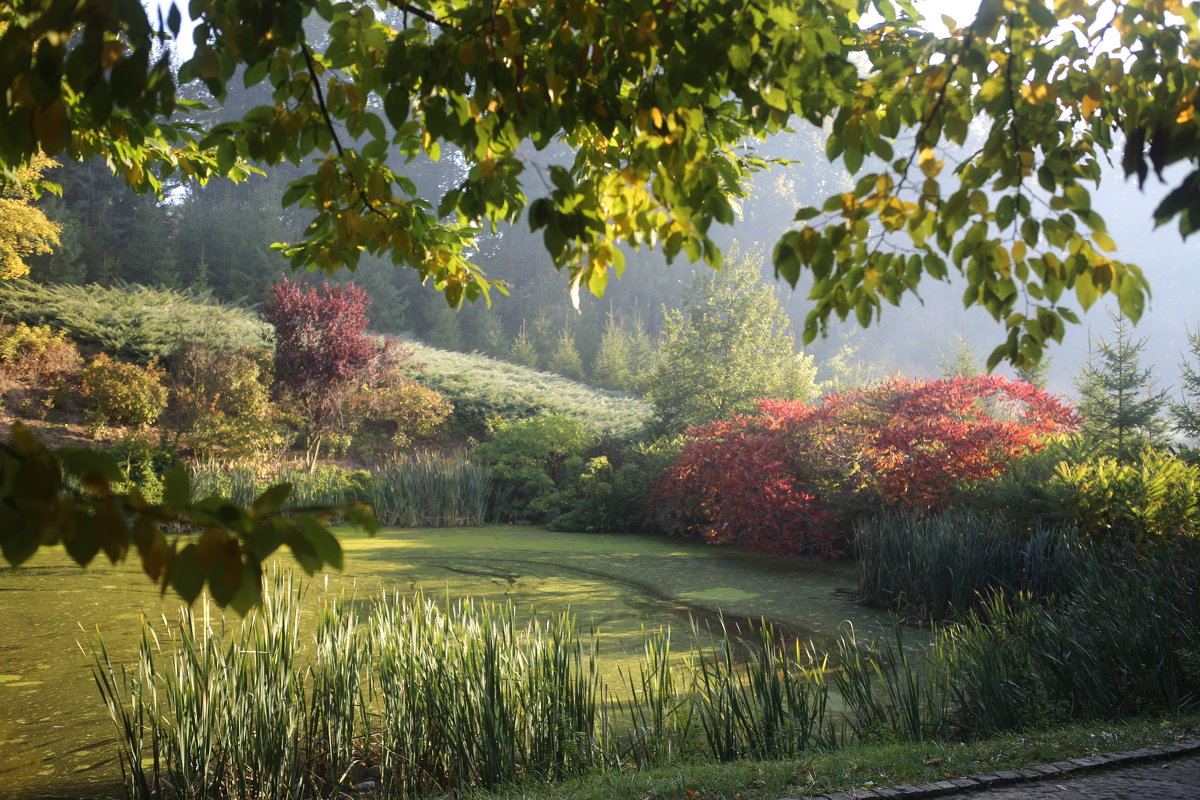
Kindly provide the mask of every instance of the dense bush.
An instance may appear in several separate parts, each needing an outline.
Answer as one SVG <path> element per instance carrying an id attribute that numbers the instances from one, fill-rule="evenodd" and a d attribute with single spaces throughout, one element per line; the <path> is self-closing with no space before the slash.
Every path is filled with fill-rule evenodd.
<path id="1" fill-rule="evenodd" d="M 167 391 L 163 381 L 165 373 L 156 363 L 143 366 L 115 361 L 102 352 L 88 364 L 83 373 L 81 391 L 84 398 L 87 426 L 94 435 L 109 425 L 122 425 L 134 428 L 143 428 L 152 425 L 164 411 L 167 401 Z"/>
<path id="2" fill-rule="evenodd" d="M 135 438 L 127 438 L 104 449 L 104 453 L 112 458 L 125 475 L 126 482 L 113 488 L 118 491 L 131 491 L 136 489 L 148 502 L 157 503 L 162 501 L 163 481 L 179 462 L 179 453 L 172 447 L 156 446 Z"/>
<path id="3" fill-rule="evenodd" d="M 278 421 L 278 412 L 269 397 L 270 353 L 264 349 L 249 349 L 238 352 L 221 352 L 198 346 L 185 346 L 172 355 L 168 379 L 169 399 L 162 425 L 173 433 L 175 443 L 201 458 L 219 458 L 229 460 L 263 459 L 279 453 L 286 443 Z"/>
<path id="4" fill-rule="evenodd" d="M 184 343 L 199 342 L 218 349 L 229 350 L 264 346 L 268 328 L 250 309 L 223 304 L 204 292 L 154 289 L 133 285 L 106 287 L 95 285 L 41 285 L 25 280 L 5 281 L 0 293 L 0 318 L 32 324 L 43 323 L 62 331 L 81 347 L 105 352 L 114 357 L 147 363 L 153 359 L 165 360 Z"/>
<path id="5" fill-rule="evenodd" d="M 569 487 L 584 470 L 584 453 L 597 442 L 581 423 L 563 416 L 545 415 L 513 422 L 502 423 L 491 440 L 480 444 L 475 453 L 481 462 L 491 468 L 497 487 L 495 517 L 502 520 L 540 520 L 560 514 L 568 508 L 570 500 Z"/>
<path id="6" fill-rule="evenodd" d="M 589 532 L 596 531 L 631 532 L 649 527 L 646 511 L 651 486 L 671 461 L 678 455 L 684 444 L 684 436 L 665 437 L 652 443 L 639 443 L 629 447 L 601 447 L 608 452 L 589 459 L 584 465 L 581 473 L 568 483 L 565 493 L 567 511 L 553 520 L 549 527 L 556 530 Z"/>
<path id="7" fill-rule="evenodd" d="M 443 429 L 454 408 L 440 393 L 409 378 L 396 368 L 380 379 L 377 385 L 362 384 L 346 401 L 346 413 L 353 431 L 351 451 L 357 457 L 374 461 L 392 459 L 417 445 L 433 443 Z"/>
<path id="8" fill-rule="evenodd" d="M 64 333 L 43 325 L 29 325 L 19 322 L 15 325 L 0 324 L 0 381 L 6 384 L 5 399 L 10 408 L 23 416 L 41 418 L 62 399 L 68 380 L 78 373 L 82 362 L 77 349 Z"/>
<path id="9" fill-rule="evenodd" d="M 995 511 L 1027 528 L 1043 525 L 1067 526 L 1089 536 L 1106 540 L 1139 541 L 1147 537 L 1194 536 L 1200 525 L 1200 467 L 1153 448 L 1142 451 L 1130 463 L 1120 464 L 1115 458 L 1099 455 L 1098 449 L 1077 437 L 1055 443 L 1041 452 L 1020 459 L 1009 472 L 967 493 L 960 502 Z"/>
<path id="10" fill-rule="evenodd" d="M 1045 437 L 1072 428 L 1075 414 L 1058 401 L 1030 385 L 989 375 L 919 383 L 899 379 L 827 398 L 819 407 L 790 402 L 761 401 L 758 415 L 717 422 L 688 431 L 691 441 L 653 487 L 650 508 L 656 522 L 667 531 L 784 554 L 834 555 L 838 551 L 854 520 L 892 505 L 934 512 L 944 507 L 959 487 L 978 483 L 1000 473 L 1014 458 L 1042 447 Z"/>

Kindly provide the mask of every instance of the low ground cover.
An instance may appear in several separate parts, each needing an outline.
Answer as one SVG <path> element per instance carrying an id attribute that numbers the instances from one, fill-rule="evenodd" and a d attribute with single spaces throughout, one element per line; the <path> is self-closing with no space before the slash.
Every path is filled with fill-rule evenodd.
<path id="1" fill-rule="evenodd" d="M 935 782 L 953 777 L 1020 769 L 1082 756 L 1127 751 L 1158 743 L 1194 738 L 1200 730 L 1200 715 L 1192 714 L 1176 717 L 1057 726 L 963 743 L 906 743 L 864 744 L 837 750 L 809 752 L 793 759 L 741 761 L 732 763 L 686 762 L 634 771 L 614 771 L 589 775 L 553 784 L 523 783 L 518 787 L 464 795 L 472 800 L 607 800 L 630 797 L 658 800 L 767 800 L 874 787 Z"/>

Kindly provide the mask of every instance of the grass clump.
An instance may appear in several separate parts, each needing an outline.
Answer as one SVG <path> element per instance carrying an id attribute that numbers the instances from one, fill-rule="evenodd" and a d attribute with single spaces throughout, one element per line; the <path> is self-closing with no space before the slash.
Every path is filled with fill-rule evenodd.
<path id="1" fill-rule="evenodd" d="M 819 777 L 812 764 L 829 753 L 866 744 L 889 745 L 902 766 L 879 771 L 878 783 L 905 779 L 913 747 L 960 753 L 973 742 L 1083 719 L 1107 726 L 1116 718 L 1192 712 L 1200 683 L 1196 657 L 1200 609 L 1197 554 L 1177 552 L 1147 558 L 1136 567 L 1097 563 L 1080 592 L 1038 603 L 1028 595 L 995 595 L 963 621 L 948 624 L 923 644 L 908 639 L 898 625 L 892 641 L 862 643 L 847 633 L 827 655 L 783 638 L 767 626 L 745 640 L 723 633 L 679 660 L 672 658 L 668 633 L 647 633 L 640 661 L 622 673 L 615 692 L 600 679 L 597 637 L 579 632 L 570 614 L 524 621 L 510 605 L 482 606 L 464 600 L 444 608 L 427 599 L 388 595 L 367 602 L 327 601 L 308 635 L 297 587 L 277 577 L 263 608 L 229 631 L 185 610 L 179 624 L 146 630 L 139 662 L 128 668 L 115 666 L 100 645 L 95 662 L 97 681 L 119 730 L 122 762 L 132 797 L 152 797 L 170 787 L 181 797 L 316 797 L 371 780 L 395 798 L 545 784 L 599 771 L 589 782 L 621 787 L 675 775 L 659 796 L 686 796 L 711 762 L 731 762 L 720 785 L 743 788 L 785 784 L 776 794 L 846 780 Z M 938 770 L 961 774 L 965 767 L 938 755 Z M 624 770 L 648 771 L 659 778 L 626 778 Z"/>
<path id="2" fill-rule="evenodd" d="M 248 466 L 228 466 L 214 462 L 191 466 L 191 483 L 196 499 L 216 494 L 248 507 L 268 486 L 287 481 L 294 486 L 288 504 L 295 507 L 344 505 L 353 502 L 366 502 L 371 504 L 380 523 L 387 526 L 412 527 L 447 527 L 481 525 L 486 521 L 494 489 L 491 470 L 464 454 L 418 451 L 389 461 L 371 471 L 346 469 L 333 465 L 319 465 L 312 469 L 299 470 L 286 467 L 267 474 Z"/>

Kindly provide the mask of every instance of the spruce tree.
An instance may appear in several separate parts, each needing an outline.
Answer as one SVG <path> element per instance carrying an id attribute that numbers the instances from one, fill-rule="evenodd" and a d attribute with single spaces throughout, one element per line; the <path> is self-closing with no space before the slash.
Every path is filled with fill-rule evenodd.
<path id="1" fill-rule="evenodd" d="M 423 316 L 425 321 L 425 327 L 422 338 L 435 347 L 453 351 L 462 351 L 464 347 L 459 314 L 437 295 L 429 294 L 427 298 Z"/>
<path id="2" fill-rule="evenodd" d="M 644 395 L 648 390 L 650 381 L 657 369 L 660 353 L 657 343 L 650 335 L 639 313 L 633 317 L 628 334 L 630 353 L 631 384 L 629 391 L 635 394 Z"/>
<path id="3" fill-rule="evenodd" d="M 1122 315 L 1113 315 L 1115 340 L 1111 343 L 1099 336 L 1094 339 L 1096 351 L 1075 381 L 1079 397 L 1078 409 L 1083 418 L 1082 433 L 1099 446 L 1104 454 L 1115 458 L 1122 463 L 1129 463 L 1147 446 L 1160 447 L 1166 444 L 1166 424 L 1162 416 L 1166 402 L 1166 392 L 1156 391 L 1150 368 L 1141 366 L 1140 357 L 1147 340 L 1132 340 L 1127 319 Z"/>
<path id="4" fill-rule="evenodd" d="M 596 386 L 614 391 L 631 392 L 633 387 L 633 374 L 631 368 L 631 343 L 627 332 L 614 313 L 610 312 L 607 317 L 592 371 L 592 381 Z"/>
<path id="5" fill-rule="evenodd" d="M 956 335 L 955 343 L 948 352 L 942 351 L 939 361 L 939 369 L 941 377 L 947 378 L 970 377 L 984 373 L 984 369 L 967 337 L 961 333 Z"/>
<path id="6" fill-rule="evenodd" d="M 508 352 L 507 360 L 514 364 L 534 369 L 538 368 L 538 354 L 527 332 L 524 320 Z"/>
<path id="7" fill-rule="evenodd" d="M 1193 448 L 1200 448 L 1200 329 L 1186 331 L 1191 358 L 1184 358 L 1180 363 L 1180 401 L 1170 403 L 1170 413 L 1178 432 L 1184 436 Z"/>
<path id="8" fill-rule="evenodd" d="M 1043 356 L 1041 360 L 1032 363 L 1026 367 L 1019 367 L 1015 369 L 1017 379 L 1023 381 L 1043 390 L 1047 388 L 1049 367 L 1051 359 L 1047 356 Z"/>
<path id="9" fill-rule="evenodd" d="M 557 339 L 548 361 L 548 370 L 573 380 L 583 381 L 583 367 L 581 358 L 577 348 L 574 335 L 569 326 L 564 325 Z"/>

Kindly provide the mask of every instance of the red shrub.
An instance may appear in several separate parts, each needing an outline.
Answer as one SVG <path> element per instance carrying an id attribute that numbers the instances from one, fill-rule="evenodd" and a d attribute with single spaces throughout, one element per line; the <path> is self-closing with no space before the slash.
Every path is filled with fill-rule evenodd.
<path id="1" fill-rule="evenodd" d="M 1030 385 L 992 375 L 927 382 L 893 380 L 866 389 L 828 397 L 817 408 L 790 401 L 760 401 L 758 416 L 739 417 L 690 429 L 692 440 L 651 489 L 650 512 L 665 530 L 782 554 L 835 555 L 854 518 L 889 504 L 936 510 L 944 506 L 958 487 L 990 478 L 1004 469 L 1014 458 L 1040 448 L 1046 436 L 1073 429 L 1078 421 L 1072 408 Z"/>

